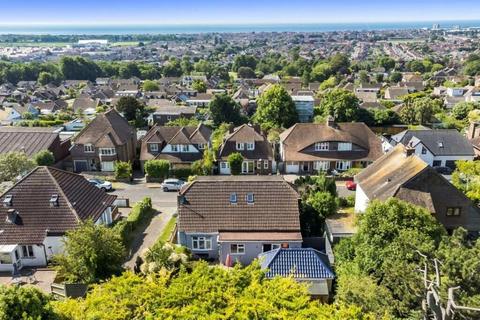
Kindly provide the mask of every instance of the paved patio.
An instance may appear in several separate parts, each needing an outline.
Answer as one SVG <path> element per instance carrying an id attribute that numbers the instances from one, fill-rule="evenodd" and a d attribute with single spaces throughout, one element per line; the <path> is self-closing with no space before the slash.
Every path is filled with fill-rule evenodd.
<path id="1" fill-rule="evenodd" d="M 16 285 L 18 280 L 18 285 L 31 285 L 35 286 L 47 294 L 51 294 L 51 287 L 50 287 L 54 280 L 56 275 L 56 271 L 49 269 L 37 269 L 33 274 L 33 276 L 29 276 L 31 269 L 21 269 L 21 276 L 17 279 L 15 281 L 10 273 L 0 273 L 0 285 Z"/>

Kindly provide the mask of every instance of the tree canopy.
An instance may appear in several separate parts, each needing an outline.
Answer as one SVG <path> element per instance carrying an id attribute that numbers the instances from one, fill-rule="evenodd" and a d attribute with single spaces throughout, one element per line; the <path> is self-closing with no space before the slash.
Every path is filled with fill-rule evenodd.
<path id="1" fill-rule="evenodd" d="M 18 177 L 31 171 L 35 166 L 35 162 L 28 158 L 26 154 L 22 152 L 9 152 L 4 154 L 0 154 L 0 181 L 14 181 Z"/>
<path id="2" fill-rule="evenodd" d="M 280 85 L 276 84 L 265 90 L 257 100 L 257 110 L 253 117 L 254 121 L 260 124 L 264 129 L 277 128 L 285 127 L 286 128 L 290 127 L 298 121 L 298 115 L 293 100 L 286 90 Z"/>
<path id="3" fill-rule="evenodd" d="M 223 123 L 233 123 L 234 125 L 238 125 L 244 122 L 244 118 L 242 116 L 240 112 L 240 105 L 232 99 L 229 95 L 225 94 L 219 94 L 214 96 L 209 105 L 209 109 L 215 126 L 217 126 Z"/>
<path id="4" fill-rule="evenodd" d="M 357 120 L 359 111 L 359 100 L 353 93 L 343 89 L 333 89 L 322 96 L 320 107 L 324 114 L 332 116 L 336 121 L 341 122 L 349 122 Z"/>

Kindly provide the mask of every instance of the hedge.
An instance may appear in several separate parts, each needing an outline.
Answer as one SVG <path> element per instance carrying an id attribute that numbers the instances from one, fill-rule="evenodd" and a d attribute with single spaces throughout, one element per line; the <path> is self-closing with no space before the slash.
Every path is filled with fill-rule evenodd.
<path id="1" fill-rule="evenodd" d="M 164 179 L 168 177 L 168 176 L 170 165 L 169 161 L 165 160 L 150 160 L 145 163 L 144 168 L 145 171 L 148 176 L 154 178 L 159 178 Z"/>
<path id="2" fill-rule="evenodd" d="M 145 197 L 144 199 L 138 202 L 133 206 L 131 211 L 127 218 L 122 220 L 115 224 L 114 228 L 121 236 L 126 245 L 129 241 L 132 233 L 143 221 L 147 220 L 151 216 L 153 212 L 152 207 L 152 202 L 150 197 Z"/>
<path id="3" fill-rule="evenodd" d="M 184 180 L 188 179 L 189 176 L 193 175 L 193 172 L 191 168 L 177 168 L 179 169 L 174 169 L 170 171 L 170 175 L 178 179 L 184 179 Z"/>

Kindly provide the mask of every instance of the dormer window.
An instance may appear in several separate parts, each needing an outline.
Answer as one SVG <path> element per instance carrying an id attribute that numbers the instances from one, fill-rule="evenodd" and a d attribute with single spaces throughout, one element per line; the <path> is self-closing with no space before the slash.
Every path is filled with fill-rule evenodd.
<path id="1" fill-rule="evenodd" d="M 51 207 L 57 207 L 58 205 L 58 196 L 57 194 L 53 194 L 50 199 L 49 202 Z"/>
<path id="2" fill-rule="evenodd" d="M 425 155 L 426 153 L 427 155 L 427 149 L 426 148 L 422 146 L 421 154 Z"/>
<path id="3" fill-rule="evenodd" d="M 255 146 L 254 142 L 250 143 L 245 144 L 247 145 L 247 150 L 254 150 Z"/>
<path id="4" fill-rule="evenodd" d="M 154 143 L 155 144 L 150 144 L 150 151 L 153 152 L 158 152 L 158 144 Z"/>
<path id="5" fill-rule="evenodd" d="M 171 145 L 171 151 L 174 152 L 178 152 L 178 145 Z"/>
<path id="6" fill-rule="evenodd" d="M 254 193 L 247 193 L 246 198 L 247 205 L 248 204 L 254 204 Z"/>
<path id="7" fill-rule="evenodd" d="M 9 209 L 7 212 L 6 223 L 15 224 L 16 224 L 17 218 L 18 216 L 18 212 L 14 209 Z"/>
<path id="8" fill-rule="evenodd" d="M 94 145 L 90 144 L 85 144 L 84 147 L 84 152 L 87 153 L 91 153 L 95 152 L 95 148 Z"/>
<path id="9" fill-rule="evenodd" d="M 329 143 L 327 142 L 317 142 L 319 143 L 315 143 L 315 151 L 328 151 L 329 149 Z"/>
<path id="10" fill-rule="evenodd" d="M 11 207 L 13 202 L 13 196 L 11 195 L 6 195 L 4 201 L 3 199 L 3 203 L 4 207 Z"/>
<path id="11" fill-rule="evenodd" d="M 339 143 L 338 144 L 338 151 L 351 151 L 352 149 L 352 143 L 348 142 L 341 142 Z"/>
<path id="12" fill-rule="evenodd" d="M 237 194 L 235 193 L 231 193 L 230 196 L 230 203 L 232 204 L 236 204 L 237 202 Z"/>
<path id="13" fill-rule="evenodd" d="M 198 149 L 202 150 L 205 149 L 206 145 L 205 143 L 199 143 L 198 145 Z"/>
<path id="14" fill-rule="evenodd" d="M 438 142 L 438 146 L 439 148 L 443 148 L 444 146 L 443 142 L 439 141 L 441 142 Z"/>
<path id="15" fill-rule="evenodd" d="M 244 150 L 244 143 L 236 143 L 236 149 L 239 150 Z"/>
<path id="16" fill-rule="evenodd" d="M 189 152 L 189 145 L 182 145 L 182 152 Z"/>

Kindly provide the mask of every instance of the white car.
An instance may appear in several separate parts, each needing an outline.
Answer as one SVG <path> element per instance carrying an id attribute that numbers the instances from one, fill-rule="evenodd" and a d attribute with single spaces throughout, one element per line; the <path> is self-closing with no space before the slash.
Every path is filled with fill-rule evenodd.
<path id="1" fill-rule="evenodd" d="M 186 182 L 178 179 L 166 179 L 161 185 L 162 188 L 164 192 L 173 191 L 179 191 Z"/>
<path id="2" fill-rule="evenodd" d="M 112 190 L 112 186 L 111 182 L 105 181 L 98 179 L 89 179 L 88 181 L 93 185 L 100 189 L 101 189 L 105 191 L 110 191 Z"/>

